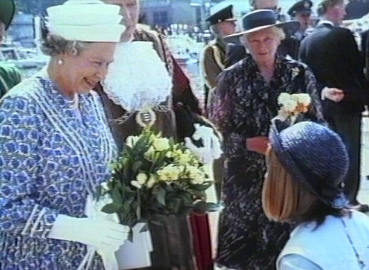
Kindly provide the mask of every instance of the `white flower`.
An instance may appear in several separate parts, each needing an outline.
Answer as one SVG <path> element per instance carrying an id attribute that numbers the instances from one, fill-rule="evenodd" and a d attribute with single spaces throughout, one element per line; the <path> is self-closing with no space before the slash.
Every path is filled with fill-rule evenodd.
<path id="1" fill-rule="evenodd" d="M 141 138 L 138 136 L 131 136 L 127 137 L 126 141 L 126 145 L 132 148 L 138 141 Z"/>
<path id="2" fill-rule="evenodd" d="M 287 112 L 293 112 L 295 111 L 298 104 L 297 101 L 290 99 L 292 100 L 290 100 L 283 104 L 283 110 L 285 110 Z"/>
<path id="3" fill-rule="evenodd" d="M 170 147 L 169 140 L 166 138 L 158 138 L 153 141 L 153 145 L 155 149 L 155 150 L 160 151 L 164 151 L 169 149 Z"/>
<path id="4" fill-rule="evenodd" d="M 136 187 L 137 189 L 141 189 L 142 187 L 142 185 L 137 181 L 134 180 L 130 182 L 132 186 Z"/>
<path id="5" fill-rule="evenodd" d="M 298 103 L 300 103 L 304 105 L 305 106 L 309 106 L 311 102 L 311 98 L 309 94 L 305 94 L 304 93 L 300 94 L 295 94 L 297 98 Z"/>
<path id="6" fill-rule="evenodd" d="M 278 104 L 281 104 L 279 105 L 284 106 L 284 104 L 290 101 L 291 99 L 291 95 L 287 93 L 281 93 L 278 98 Z"/>
<path id="7" fill-rule="evenodd" d="M 204 183 L 205 181 L 205 176 L 203 175 L 198 174 L 195 178 L 191 180 L 191 183 L 196 185 L 200 185 Z"/>
<path id="8" fill-rule="evenodd" d="M 156 182 L 157 182 L 155 177 L 153 176 L 151 176 L 146 184 L 146 185 L 148 188 L 152 188 Z"/>
<path id="9" fill-rule="evenodd" d="M 144 185 L 147 181 L 148 178 L 146 174 L 142 173 L 139 173 L 136 178 L 137 182 L 141 185 Z"/>

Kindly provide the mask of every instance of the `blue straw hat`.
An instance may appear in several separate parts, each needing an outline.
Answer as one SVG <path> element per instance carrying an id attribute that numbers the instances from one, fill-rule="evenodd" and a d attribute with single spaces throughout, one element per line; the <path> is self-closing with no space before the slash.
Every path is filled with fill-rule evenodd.
<path id="1" fill-rule="evenodd" d="M 325 126 L 311 122 L 301 122 L 289 127 L 279 120 L 275 120 L 272 124 L 270 134 L 270 139 L 271 145 L 281 163 L 295 181 L 297 181 L 311 192 L 319 197 L 321 200 L 334 208 L 340 209 L 348 206 L 348 202 L 343 193 L 343 181 L 347 173 L 349 165 L 349 158 L 344 144 L 340 137 L 334 132 Z"/>

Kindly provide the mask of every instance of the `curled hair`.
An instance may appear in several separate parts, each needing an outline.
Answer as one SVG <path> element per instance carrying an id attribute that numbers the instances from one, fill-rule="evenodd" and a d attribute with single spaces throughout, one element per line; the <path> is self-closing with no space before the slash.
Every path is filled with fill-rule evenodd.
<path id="1" fill-rule="evenodd" d="M 286 36 L 286 35 L 282 28 L 276 27 L 271 27 L 270 29 L 272 30 L 273 34 L 281 40 L 283 40 Z M 248 42 L 248 37 L 249 37 L 256 32 L 251 32 L 253 33 L 246 34 L 241 36 L 240 38 L 240 42 L 245 46 L 247 46 Z"/>
<path id="2" fill-rule="evenodd" d="M 272 220 L 282 222 L 299 222 L 297 223 L 315 221 L 319 227 L 328 215 L 339 216 L 345 216 L 349 211 L 345 209 L 337 209 L 333 208 L 319 199 L 318 197 L 292 178 L 291 176 L 279 161 L 275 152 L 271 149 L 270 149 L 267 156 L 267 166 L 268 172 L 263 186 L 262 199 L 263 209 L 267 217 Z"/>
<path id="3" fill-rule="evenodd" d="M 54 56 L 59 55 L 65 53 L 71 53 L 76 56 L 81 54 L 84 50 L 88 49 L 91 43 L 91 42 L 70 41 L 63 38 L 59 36 L 55 35 L 48 34 L 46 37 L 44 37 L 41 43 L 41 49 L 43 53 L 49 56 Z"/>

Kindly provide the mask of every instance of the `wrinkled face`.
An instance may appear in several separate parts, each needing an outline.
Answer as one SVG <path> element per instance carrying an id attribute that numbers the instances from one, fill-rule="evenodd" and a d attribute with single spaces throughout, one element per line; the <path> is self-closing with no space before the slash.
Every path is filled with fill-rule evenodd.
<path id="1" fill-rule="evenodd" d="M 0 44 L 3 42 L 6 36 L 6 31 L 5 27 L 6 28 L 4 23 L 0 22 Z"/>
<path id="2" fill-rule="evenodd" d="M 139 18 L 139 0 L 102 0 L 106 3 L 109 4 L 113 4 L 121 6 L 121 13 L 123 16 L 124 24 L 127 26 L 131 26 L 131 24 L 137 25 Z"/>
<path id="3" fill-rule="evenodd" d="M 335 25 L 341 25 L 344 17 L 345 17 L 346 13 L 345 8 L 346 7 L 346 3 L 344 2 L 331 7 L 329 7 L 328 6 L 327 11 L 326 13 Z"/>
<path id="4" fill-rule="evenodd" d="M 234 21 L 226 21 L 218 23 L 218 28 L 220 33 L 224 36 L 230 35 L 235 33 L 236 29 L 236 25 Z"/>
<path id="5" fill-rule="evenodd" d="M 246 35 L 246 45 L 249 51 L 253 58 L 257 62 L 263 62 L 274 61 L 276 55 L 277 49 L 281 41 L 278 35 L 273 28 L 269 28 L 252 33 Z"/>
<path id="6" fill-rule="evenodd" d="M 295 17 L 296 20 L 300 22 L 301 26 L 300 25 L 300 29 L 304 30 L 308 28 L 310 21 L 311 13 L 297 13 Z"/>
<path id="7" fill-rule="evenodd" d="M 271 9 L 277 12 L 278 10 L 278 0 L 255 0 L 255 9 Z"/>
<path id="8" fill-rule="evenodd" d="M 103 80 L 106 76 L 109 64 L 113 62 L 116 43 L 91 43 L 89 47 L 76 56 L 69 53 L 64 54 L 60 56 L 63 62 L 61 66 L 61 81 L 59 82 L 61 87 L 72 92 L 83 93 L 88 93 L 98 82 Z"/>

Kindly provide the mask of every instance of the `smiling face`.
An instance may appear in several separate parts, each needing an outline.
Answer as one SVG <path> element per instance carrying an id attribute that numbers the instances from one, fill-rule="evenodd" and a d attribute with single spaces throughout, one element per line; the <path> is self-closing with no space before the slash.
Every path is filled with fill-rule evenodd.
<path id="1" fill-rule="evenodd" d="M 81 93 L 88 93 L 100 81 L 104 79 L 107 73 L 109 64 L 113 62 L 116 43 L 92 43 L 77 56 L 70 53 L 66 53 L 58 57 L 63 61 L 63 65 L 58 65 L 60 68 L 60 74 L 58 83 L 61 88 L 70 93 L 72 92 Z"/>
<path id="2" fill-rule="evenodd" d="M 271 28 L 267 28 L 256 32 L 247 34 L 246 37 L 246 46 L 253 58 L 257 63 L 264 62 L 274 61 L 276 55 L 277 49 L 281 41 L 281 39 L 278 34 L 277 30 L 272 27 Z"/>

